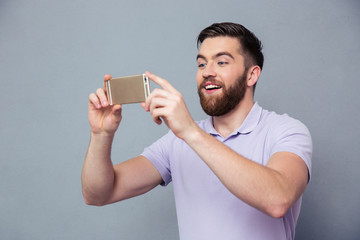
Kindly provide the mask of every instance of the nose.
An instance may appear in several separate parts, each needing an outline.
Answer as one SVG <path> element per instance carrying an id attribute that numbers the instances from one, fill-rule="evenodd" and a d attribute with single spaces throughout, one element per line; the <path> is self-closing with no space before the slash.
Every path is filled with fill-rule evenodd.
<path id="1" fill-rule="evenodd" d="M 203 78 L 216 77 L 216 75 L 217 75 L 213 64 L 211 63 L 207 63 L 206 67 L 203 69 L 202 74 Z"/>

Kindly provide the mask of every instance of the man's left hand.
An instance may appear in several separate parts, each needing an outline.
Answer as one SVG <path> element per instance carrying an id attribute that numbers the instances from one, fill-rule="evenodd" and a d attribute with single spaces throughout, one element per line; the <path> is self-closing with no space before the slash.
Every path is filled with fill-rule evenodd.
<path id="1" fill-rule="evenodd" d="M 184 137 L 188 136 L 189 133 L 197 127 L 196 123 L 193 120 L 188 110 L 184 100 L 182 94 L 175 89 L 167 80 L 161 78 L 156 75 L 146 71 L 146 75 L 154 82 L 162 87 L 162 89 L 154 89 L 147 99 L 142 105 L 145 110 L 150 112 L 154 121 L 155 122 L 160 125 L 163 120 L 167 126 L 171 129 L 176 136 L 184 140 Z"/>

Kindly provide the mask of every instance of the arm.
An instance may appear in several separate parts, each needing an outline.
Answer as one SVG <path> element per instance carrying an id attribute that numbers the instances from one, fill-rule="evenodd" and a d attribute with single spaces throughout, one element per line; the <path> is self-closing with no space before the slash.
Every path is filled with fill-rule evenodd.
<path id="1" fill-rule="evenodd" d="M 93 205 L 103 205 L 115 202 L 141 194 L 148 191 L 162 182 L 162 178 L 150 161 L 144 157 L 140 156 L 114 166 L 111 161 L 111 147 L 114 135 L 121 121 L 121 105 L 109 106 L 106 96 L 106 92 L 102 89 L 98 89 L 95 94 L 90 94 L 89 99 L 89 120 L 91 127 L 91 137 L 90 142 L 83 166 L 82 173 L 82 190 L 85 203 Z M 104 80 L 112 79 L 110 75 L 105 75 Z"/>
<path id="2" fill-rule="evenodd" d="M 217 176 L 224 185 L 237 197 L 248 204 L 273 217 L 282 217 L 301 195 L 305 189 L 307 182 L 308 174 L 306 165 L 301 158 L 294 154 L 287 152 L 280 152 L 273 155 L 265 167 L 243 157 L 202 130 L 195 123 L 188 112 L 185 104 L 180 93 L 175 90 L 166 80 L 160 78 L 153 74 L 147 73 L 149 78 L 164 88 L 153 93 L 147 100 L 145 106 L 145 110 L 150 111 L 155 122 L 161 124 L 161 118 L 174 133 L 178 137 L 182 139 L 195 151 Z"/>
<path id="3" fill-rule="evenodd" d="M 248 204 L 273 217 L 282 217 L 297 200 L 305 190 L 307 184 L 308 174 L 307 167 L 303 160 L 298 156 L 289 152 L 280 152 L 273 154 L 265 167 L 261 165 L 241 156 L 211 136 L 200 130 L 198 130 L 187 136 L 185 140 L 197 153 L 218 177 L 225 186 L 237 197 Z"/>

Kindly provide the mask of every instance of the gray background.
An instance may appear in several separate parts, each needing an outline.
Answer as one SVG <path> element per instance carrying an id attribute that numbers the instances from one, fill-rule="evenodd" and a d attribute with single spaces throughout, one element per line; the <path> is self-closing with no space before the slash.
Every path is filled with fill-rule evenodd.
<path id="1" fill-rule="evenodd" d="M 265 64 L 256 93 L 256 100 L 265 108 L 290 115 L 303 121 L 311 131 L 314 145 L 312 181 L 305 192 L 302 211 L 298 222 L 296 239 L 358 239 L 360 232 L 359 147 L 360 131 L 358 125 L 359 117 L 360 31 L 360 2 L 356 0 L 300 1 L 237 1 L 233 0 L 211 1 L 128 1 L 116 0 L 94 1 L 49 1 L 1 0 L 0 5 L 0 76 L 1 80 L 0 169 L 0 239 L 178 239 L 178 234 L 172 187 L 158 188 L 145 195 L 101 208 L 86 206 L 82 200 L 80 180 L 81 169 L 89 138 L 87 111 L 88 95 L 102 85 L 103 75 L 107 73 L 118 76 L 140 73 L 149 70 L 167 79 L 183 94 L 193 118 L 199 120 L 205 117 L 198 103 L 195 80 L 197 51 L 195 41 L 200 30 L 214 22 L 233 21 L 242 23 L 254 32 L 264 43 Z M 166 126 L 157 126 L 138 104 L 124 106 L 123 121 L 115 139 L 113 156 L 114 164 L 137 155 L 148 145 L 168 131 Z"/>

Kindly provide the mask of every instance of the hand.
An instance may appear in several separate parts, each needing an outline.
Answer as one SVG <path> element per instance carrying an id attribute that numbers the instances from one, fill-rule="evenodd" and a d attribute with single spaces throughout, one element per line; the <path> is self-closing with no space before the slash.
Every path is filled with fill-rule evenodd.
<path id="1" fill-rule="evenodd" d="M 113 135 L 117 129 L 120 123 L 122 118 L 121 113 L 121 105 L 116 105 L 110 106 L 108 102 L 106 94 L 105 81 L 112 79 L 111 75 L 108 74 L 104 76 L 104 88 L 97 89 L 96 93 L 91 93 L 89 96 L 89 105 L 88 116 L 91 127 L 92 133 L 98 134 L 103 133 Z"/>
<path id="2" fill-rule="evenodd" d="M 183 139 L 190 133 L 193 128 L 197 126 L 193 120 L 187 108 L 182 95 L 167 81 L 149 72 L 146 72 L 147 77 L 162 87 L 162 89 L 155 89 L 150 95 L 142 106 L 145 110 L 150 112 L 154 120 L 157 124 L 161 124 L 163 119 L 167 126 L 171 129 L 176 136 Z"/>

